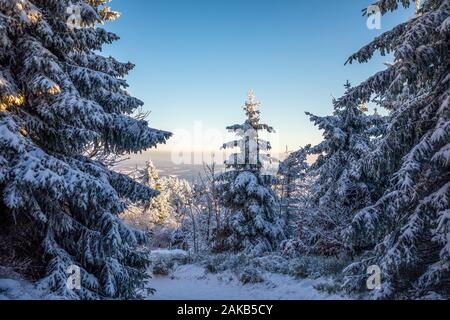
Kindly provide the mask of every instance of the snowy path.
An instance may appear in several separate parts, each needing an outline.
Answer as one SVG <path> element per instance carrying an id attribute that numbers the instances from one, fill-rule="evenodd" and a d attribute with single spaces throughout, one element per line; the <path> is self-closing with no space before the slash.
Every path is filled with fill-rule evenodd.
<path id="1" fill-rule="evenodd" d="M 206 274 L 203 268 L 195 265 L 185 265 L 177 268 L 171 277 L 154 277 L 151 281 L 150 286 L 157 290 L 154 296 L 150 296 L 148 300 L 328 300 L 339 300 L 343 297 L 336 296 L 332 296 L 319 292 L 312 287 L 315 285 L 324 282 L 323 280 L 297 280 L 285 275 L 266 274 L 267 283 L 251 285 L 243 285 L 230 273 L 222 274 L 218 275 Z"/>

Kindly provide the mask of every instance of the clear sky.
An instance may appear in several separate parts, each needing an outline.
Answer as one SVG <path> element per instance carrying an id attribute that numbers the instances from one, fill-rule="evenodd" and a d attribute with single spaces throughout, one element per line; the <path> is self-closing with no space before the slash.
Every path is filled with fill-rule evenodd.
<path id="1" fill-rule="evenodd" d="M 320 115 L 332 113 L 331 95 L 338 97 L 343 94 L 343 85 L 347 79 L 356 84 L 384 67 L 383 63 L 390 58 L 377 57 L 369 64 L 344 66 L 347 57 L 378 35 L 410 17 L 413 11 L 402 11 L 382 17 L 382 30 L 369 30 L 360 10 L 371 4 L 373 0 L 198 0 L 114 0 L 110 6 L 123 14 L 119 20 L 107 24 L 107 28 L 121 36 L 120 40 L 103 51 L 123 61 L 131 61 L 137 66 L 127 79 L 130 85 L 130 92 L 145 102 L 145 108 L 152 112 L 150 119 L 151 126 L 177 133 L 181 130 L 192 134 L 196 130 L 202 131 L 223 130 L 225 126 L 245 121 L 242 106 L 249 88 L 253 88 L 262 104 L 262 119 L 278 130 L 281 150 L 287 145 L 292 150 L 309 143 L 318 143 L 321 139 L 321 134 L 309 121 L 303 112 L 308 111 Z M 194 143 L 181 139 L 183 147 L 195 149 L 211 149 L 211 144 Z M 166 146 L 162 150 L 175 149 L 180 142 L 180 136 Z"/>

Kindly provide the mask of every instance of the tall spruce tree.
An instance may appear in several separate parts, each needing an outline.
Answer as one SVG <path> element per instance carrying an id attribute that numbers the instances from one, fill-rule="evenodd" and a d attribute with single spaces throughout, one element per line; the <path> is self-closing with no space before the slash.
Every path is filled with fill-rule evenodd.
<path id="1" fill-rule="evenodd" d="M 151 198 L 149 202 L 144 208 L 144 215 L 148 215 L 149 220 L 150 220 L 157 224 L 164 224 L 169 216 L 170 214 L 170 208 L 169 198 L 170 194 L 168 190 L 166 190 L 168 186 L 160 177 L 156 168 L 152 162 L 148 161 L 143 169 L 139 171 L 140 175 L 137 180 L 143 184 L 148 187 L 159 192 L 159 196 Z"/>
<path id="2" fill-rule="evenodd" d="M 137 167 L 128 175 L 134 180 L 149 188 L 158 192 L 158 196 L 153 196 L 143 204 L 135 205 L 131 202 L 128 208 L 120 217 L 129 225 L 140 230 L 154 232 L 156 228 L 161 228 L 165 225 L 168 224 L 171 217 L 171 204 L 170 202 L 171 192 L 168 178 L 161 178 L 159 175 L 157 170 L 152 161 L 147 161 L 143 167 Z"/>
<path id="3" fill-rule="evenodd" d="M 382 273 L 382 289 L 374 291 L 374 297 L 382 298 L 438 296 L 450 298 L 450 266 L 450 92 L 450 0 L 425 0 L 414 17 L 380 36 L 349 58 L 348 62 L 368 62 L 377 51 L 382 54 L 393 53 L 396 61 L 386 69 L 378 73 L 351 90 L 337 102 L 337 106 L 344 106 L 354 101 L 369 101 L 374 95 L 391 98 L 399 95 L 403 97 L 401 103 L 391 104 L 389 124 L 386 135 L 370 155 L 367 162 L 367 173 L 374 177 L 389 175 L 391 180 L 383 195 L 374 205 L 364 209 L 356 217 L 348 234 L 349 243 L 356 247 L 373 246 L 360 261 L 347 269 L 347 288 L 354 290 L 365 288 L 367 268 L 372 265 L 380 266 Z M 377 2 L 382 14 L 396 10 L 400 1 L 384 0 Z M 404 7 L 412 5 L 414 1 L 402 0 Z M 406 86 L 408 94 L 404 95 Z"/>
<path id="4" fill-rule="evenodd" d="M 264 174 L 264 161 L 270 161 L 270 156 L 261 152 L 268 152 L 271 148 L 270 143 L 259 138 L 259 132 L 263 130 L 274 132 L 273 128 L 265 124 L 260 123 L 259 103 L 255 101 L 254 92 L 250 91 L 244 107 L 247 117 L 245 123 L 241 125 L 234 125 L 227 128 L 230 132 L 235 133 L 240 139 L 223 145 L 224 149 L 239 147 L 240 153 L 232 154 L 229 160 L 225 163 L 229 171 L 219 176 L 220 184 L 219 189 L 222 204 L 226 211 L 226 220 L 217 232 L 215 248 L 216 251 L 243 251 L 258 254 L 274 250 L 284 237 L 284 226 L 279 211 L 278 199 L 272 187 L 276 180 L 274 176 Z"/>
<path id="5" fill-rule="evenodd" d="M 68 1 L 64 0 L 1 0 L 0 5 L 0 235 L 3 247 L 17 258 L 32 261 L 26 275 L 40 280 L 40 284 L 70 298 L 96 299 L 101 297 L 116 298 L 134 298 L 136 289 L 146 280 L 146 257 L 135 249 L 144 235 L 125 226 L 117 216 L 126 208 L 126 201 L 139 202 L 155 196 L 157 192 L 141 185 L 125 176 L 109 170 L 106 166 L 85 156 L 87 149 L 93 146 L 111 153 L 122 154 L 139 152 L 163 142 L 169 137 L 169 133 L 148 128 L 147 122 L 133 119 L 130 114 L 143 103 L 126 92 L 127 83 L 123 78 L 134 66 L 130 63 L 121 63 L 113 58 L 98 55 L 103 46 L 119 39 L 116 35 L 94 25 L 115 19 L 119 15 L 106 6 L 107 0 Z M 81 289 L 71 290 L 66 284 L 75 266 L 81 269 Z"/>
<path id="6" fill-rule="evenodd" d="M 299 208 L 307 198 L 305 189 L 307 176 L 310 165 L 308 164 L 307 159 L 310 151 L 311 145 L 309 145 L 299 150 L 288 154 L 287 158 L 282 162 L 280 164 L 278 172 L 278 186 L 280 197 L 280 212 L 285 222 L 287 233 L 292 238 L 297 230 L 297 225 L 299 212 Z"/>
<path id="7" fill-rule="evenodd" d="M 310 204 L 309 213 L 302 221 L 301 230 L 301 239 L 310 252 L 317 254 L 334 255 L 343 252 L 346 248 L 343 232 L 358 211 L 372 203 L 375 185 L 365 174 L 363 169 L 365 156 L 373 150 L 376 138 L 381 136 L 384 126 L 383 116 L 375 115 L 366 115 L 362 104 L 355 102 L 349 102 L 348 104 L 336 107 L 333 116 L 320 117 L 307 113 L 318 128 L 323 131 L 324 141 L 309 150 L 310 154 L 318 156 L 317 161 L 309 168 L 309 175 L 313 176 L 313 181 L 310 192 Z M 347 92 L 352 89 L 348 81 L 345 87 Z"/>

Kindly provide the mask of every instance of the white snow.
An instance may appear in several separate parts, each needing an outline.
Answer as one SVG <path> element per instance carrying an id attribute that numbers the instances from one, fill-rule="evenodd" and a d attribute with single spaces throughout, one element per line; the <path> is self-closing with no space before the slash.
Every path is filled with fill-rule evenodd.
<path id="1" fill-rule="evenodd" d="M 7 278 L 5 279 L 0 279 L 0 301 L 15 300 L 57 300 L 62 298 L 58 297 L 38 289 L 35 285 L 27 281 L 20 279 L 11 279 Z"/>
<path id="2" fill-rule="evenodd" d="M 218 274 L 207 274 L 202 266 L 195 265 L 178 266 L 171 276 L 165 277 L 155 276 L 150 283 L 150 287 L 156 289 L 155 295 L 148 297 L 148 300 L 342 300 L 343 297 L 332 295 L 327 295 L 316 290 L 313 286 L 327 281 L 323 279 L 311 280 L 298 280 L 288 276 L 268 273 L 264 274 L 266 282 L 260 284 L 244 285 L 239 282 L 235 275 L 230 272 Z"/>
<path id="3" fill-rule="evenodd" d="M 192 264 L 177 267 L 171 275 L 166 277 L 154 276 L 150 283 L 150 287 L 157 290 L 155 294 L 148 296 L 146 300 L 272 300 L 341 300 L 345 298 L 335 295 L 328 295 L 315 290 L 314 286 L 321 283 L 328 282 L 326 279 L 308 280 L 298 280 L 288 276 L 268 273 L 264 273 L 265 283 L 248 285 L 241 284 L 235 275 L 230 272 L 215 274 L 208 274 L 202 266 Z M 0 301 L 5 300 L 57 300 L 61 298 L 40 290 L 32 283 L 16 277 L 10 278 L 0 278 Z M 177 251 L 177 255 L 183 255 L 184 251 Z M 165 255 L 166 252 L 161 251 L 160 254 Z M 175 252 L 170 252 L 172 256 Z"/>
<path id="4" fill-rule="evenodd" d="M 157 249 L 159 250 L 154 250 L 151 252 L 151 256 L 159 257 L 169 257 L 167 258 L 174 257 L 188 257 L 189 254 L 186 251 L 177 249 L 172 250 L 168 249 Z"/>

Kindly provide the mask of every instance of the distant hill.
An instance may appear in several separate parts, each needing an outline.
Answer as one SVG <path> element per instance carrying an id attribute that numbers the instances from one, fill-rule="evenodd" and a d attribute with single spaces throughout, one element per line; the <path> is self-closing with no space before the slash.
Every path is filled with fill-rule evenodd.
<path id="1" fill-rule="evenodd" d="M 172 176 L 192 181 L 198 178 L 204 171 L 204 167 L 202 163 L 202 159 L 210 165 L 212 156 L 208 153 L 203 154 L 200 152 L 192 153 L 189 158 L 191 163 L 178 163 L 183 161 L 178 159 L 177 155 L 173 155 L 171 152 L 163 151 L 149 151 L 142 154 L 136 155 L 131 155 L 129 159 L 120 163 L 117 167 L 118 171 L 126 172 L 131 170 L 136 167 L 140 167 L 144 166 L 146 162 L 150 160 L 153 162 L 161 176 Z M 224 164 L 225 156 L 221 153 L 220 156 L 215 156 L 217 172 L 219 172 L 225 169 Z M 274 155 L 279 159 L 282 160 L 286 158 L 286 154 L 284 153 Z M 309 162 L 314 162 L 316 158 L 311 158 Z"/>

